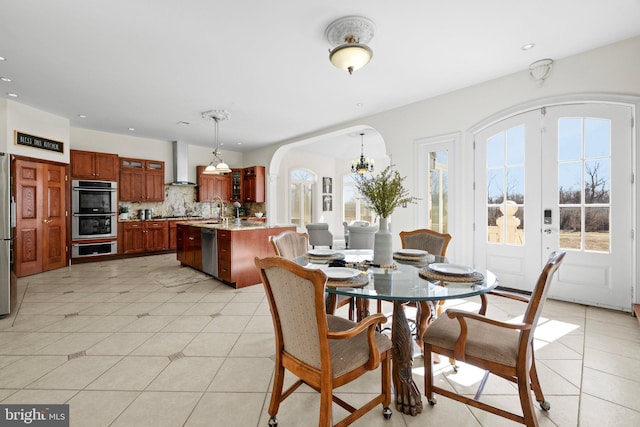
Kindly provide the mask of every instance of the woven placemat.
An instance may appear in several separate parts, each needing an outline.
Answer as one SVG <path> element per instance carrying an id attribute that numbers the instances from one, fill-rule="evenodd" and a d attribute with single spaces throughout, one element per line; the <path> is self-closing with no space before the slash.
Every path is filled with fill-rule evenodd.
<path id="1" fill-rule="evenodd" d="M 350 287 L 353 288 L 363 287 L 369 283 L 369 279 L 367 273 L 361 273 L 351 279 L 345 280 L 336 280 L 328 279 L 326 286 L 332 288 Z"/>
<path id="2" fill-rule="evenodd" d="M 393 252 L 393 258 L 400 261 L 407 262 L 412 262 L 418 264 L 428 262 L 433 262 L 435 259 L 434 255 L 427 254 L 420 256 L 409 256 L 401 254 L 397 252 Z"/>
<path id="3" fill-rule="evenodd" d="M 338 253 L 333 254 L 328 256 L 319 256 L 307 253 L 307 254 L 303 255 L 310 260 L 321 261 L 325 261 L 330 262 L 330 261 L 343 259 L 345 258 L 344 254 Z"/>
<path id="4" fill-rule="evenodd" d="M 484 277 L 481 273 L 475 272 L 469 274 L 461 275 L 444 274 L 437 272 L 433 270 L 428 267 L 424 267 L 419 272 L 419 276 L 427 280 L 433 281 L 435 280 L 451 282 L 467 282 L 469 283 L 482 281 Z"/>

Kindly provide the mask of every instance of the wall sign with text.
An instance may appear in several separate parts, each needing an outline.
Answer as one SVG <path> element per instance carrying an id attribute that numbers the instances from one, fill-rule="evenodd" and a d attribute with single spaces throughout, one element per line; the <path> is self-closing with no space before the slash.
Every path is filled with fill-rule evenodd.
<path id="1" fill-rule="evenodd" d="M 15 137 L 15 144 L 25 146 L 61 153 L 64 153 L 64 142 L 56 141 L 41 137 L 27 134 L 18 131 L 14 131 Z"/>

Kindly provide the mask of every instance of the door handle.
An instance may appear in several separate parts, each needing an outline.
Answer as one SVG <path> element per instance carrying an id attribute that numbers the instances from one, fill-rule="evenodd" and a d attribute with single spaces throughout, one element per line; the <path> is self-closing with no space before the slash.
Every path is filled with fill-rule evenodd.
<path id="1" fill-rule="evenodd" d="M 54 220 L 44 219 L 43 222 L 44 223 L 46 224 L 51 222 Z"/>
<path id="2" fill-rule="evenodd" d="M 552 233 L 554 231 L 550 228 L 547 228 L 543 230 L 547 235 L 548 233 L 548 235 Z"/>

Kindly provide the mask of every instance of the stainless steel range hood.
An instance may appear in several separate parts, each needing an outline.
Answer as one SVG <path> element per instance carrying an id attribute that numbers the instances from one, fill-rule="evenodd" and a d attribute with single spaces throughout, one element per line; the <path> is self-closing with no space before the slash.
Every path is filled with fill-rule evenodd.
<path id="1" fill-rule="evenodd" d="M 196 186 L 196 183 L 190 182 L 188 179 L 188 168 L 189 164 L 188 157 L 188 145 L 186 142 L 178 141 L 173 141 L 173 176 L 174 180 L 170 185 L 179 186 Z"/>

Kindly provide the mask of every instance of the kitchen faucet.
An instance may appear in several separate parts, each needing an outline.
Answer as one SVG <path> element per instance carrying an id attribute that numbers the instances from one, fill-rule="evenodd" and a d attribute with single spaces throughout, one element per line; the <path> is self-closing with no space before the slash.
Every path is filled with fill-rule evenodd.
<path id="1" fill-rule="evenodd" d="M 225 208 L 224 203 L 220 196 L 216 196 L 211 200 L 210 204 L 212 217 L 213 215 L 213 207 L 215 202 L 219 202 L 220 210 L 219 208 L 218 219 L 220 220 L 224 220 L 225 214 Z"/>

